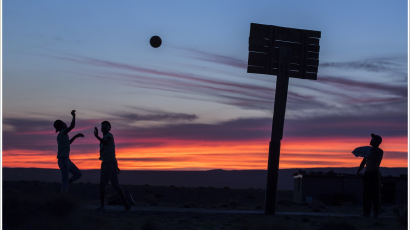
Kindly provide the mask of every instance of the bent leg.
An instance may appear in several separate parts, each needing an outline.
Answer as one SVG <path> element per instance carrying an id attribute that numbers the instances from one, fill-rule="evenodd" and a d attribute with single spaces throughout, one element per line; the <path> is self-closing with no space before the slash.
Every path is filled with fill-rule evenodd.
<path id="1" fill-rule="evenodd" d="M 70 174 L 71 172 L 73 176 L 70 178 L 69 182 L 70 184 L 75 181 L 79 179 L 82 175 L 81 171 L 77 168 L 77 167 L 70 159 L 69 162 L 69 168 Z"/>
<path id="2" fill-rule="evenodd" d="M 69 170 L 68 159 L 60 159 L 59 158 L 58 163 L 61 173 L 62 180 L 61 185 L 61 192 L 68 192 L 68 188 L 69 182 L 68 184 Z"/>
<path id="3" fill-rule="evenodd" d="M 116 172 L 114 172 L 111 177 L 111 180 L 110 180 L 113 187 L 117 192 L 120 196 L 122 202 L 124 206 L 127 210 L 130 209 L 130 205 L 125 198 L 125 197 L 124 193 L 119 184 L 118 177 Z"/>

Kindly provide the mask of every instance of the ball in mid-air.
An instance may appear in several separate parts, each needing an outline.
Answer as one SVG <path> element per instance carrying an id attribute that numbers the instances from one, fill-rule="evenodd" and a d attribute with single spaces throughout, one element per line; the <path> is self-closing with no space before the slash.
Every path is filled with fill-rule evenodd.
<path id="1" fill-rule="evenodd" d="M 157 48 L 161 46 L 162 41 L 160 37 L 156 35 L 154 36 L 152 36 L 150 40 L 150 43 L 152 47 Z"/>

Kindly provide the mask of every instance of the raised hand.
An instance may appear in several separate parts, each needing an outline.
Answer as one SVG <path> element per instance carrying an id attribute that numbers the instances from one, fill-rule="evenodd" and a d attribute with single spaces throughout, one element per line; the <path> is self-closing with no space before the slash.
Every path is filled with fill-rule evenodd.
<path id="1" fill-rule="evenodd" d="M 71 111 L 72 119 L 71 123 L 69 127 L 63 130 L 64 133 L 67 134 L 72 130 L 74 129 L 75 125 L 75 120 L 76 116 L 75 112 L 77 111 L 73 110 Z"/>
<path id="2" fill-rule="evenodd" d="M 94 129 L 94 134 L 97 138 L 98 134 L 98 130 L 96 126 Z"/>
<path id="3" fill-rule="evenodd" d="M 79 137 L 84 137 L 84 134 L 80 133 L 76 135 Z"/>

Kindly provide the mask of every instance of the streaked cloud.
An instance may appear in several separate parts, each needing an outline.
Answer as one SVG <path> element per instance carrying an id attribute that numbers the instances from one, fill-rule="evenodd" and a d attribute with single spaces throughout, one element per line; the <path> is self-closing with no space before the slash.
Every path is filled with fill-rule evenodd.
<path id="1" fill-rule="evenodd" d="M 397 85 L 393 85 L 385 82 L 381 83 L 369 82 L 360 81 L 337 77 L 321 77 L 320 81 L 330 85 L 337 86 L 346 90 L 355 91 L 359 90 L 365 92 L 377 92 L 381 96 L 398 96 L 402 98 L 407 98 L 407 86 L 403 84 Z"/>
<path id="2" fill-rule="evenodd" d="M 220 64 L 243 69 L 246 69 L 248 64 L 246 60 L 239 59 L 234 57 L 208 52 L 201 50 L 190 48 L 179 48 L 179 50 L 185 51 L 189 53 L 191 58 L 193 58 L 204 61 L 211 62 L 216 64 Z"/>
<path id="3" fill-rule="evenodd" d="M 111 79 L 129 86 L 173 92 L 207 96 L 202 100 L 208 100 L 212 98 L 224 104 L 228 104 L 238 106 L 243 108 L 262 109 L 271 109 L 274 96 L 274 86 L 270 87 L 262 84 L 243 83 L 232 81 L 220 80 L 215 77 L 183 72 L 162 71 L 133 65 L 116 62 L 93 58 L 76 56 L 77 57 L 56 57 L 62 60 L 70 61 L 87 65 L 91 65 L 95 67 L 103 67 L 115 72 L 107 72 L 107 74 L 88 74 L 89 76 L 104 79 Z M 304 102 L 309 99 L 314 104 L 314 100 L 310 96 L 301 94 L 296 92 L 288 92 L 288 100 L 291 102 Z M 150 74 L 150 76 L 143 75 Z"/>
<path id="4" fill-rule="evenodd" d="M 196 95 L 202 95 L 203 97 L 195 97 L 195 100 L 213 100 L 225 104 L 232 105 L 247 109 L 256 109 L 271 110 L 274 97 L 274 87 L 260 81 L 254 79 L 245 83 L 238 81 L 221 80 L 214 76 L 205 76 L 188 72 L 177 72 L 153 69 L 134 65 L 100 59 L 80 56 L 59 56 L 58 59 L 74 62 L 85 65 L 90 65 L 99 68 L 105 68 L 106 73 L 93 74 L 85 73 L 86 75 L 103 79 L 114 80 L 125 85 L 140 88 L 146 88 L 171 92 L 179 94 Z M 327 109 L 332 109 L 329 105 L 337 103 L 340 106 L 348 106 L 353 103 L 387 103 L 401 101 L 407 97 L 407 89 L 405 84 L 393 84 L 389 82 L 375 82 L 355 80 L 338 76 L 327 75 L 325 76 L 320 75 L 317 82 L 305 81 L 299 81 L 292 84 L 288 94 L 288 103 L 291 109 L 310 106 L 312 108 L 330 107 Z M 207 57 L 206 59 L 218 61 L 216 57 L 235 60 L 226 56 L 196 50 L 190 51 Z M 337 63 L 333 63 L 331 66 L 340 66 Z M 229 63 L 223 62 L 218 63 L 229 65 Z M 356 79 L 364 79 L 362 76 Z M 346 65 L 341 62 L 341 66 Z M 362 66 L 359 64 L 352 66 Z M 329 63 L 324 66 L 330 66 Z"/>
<path id="5" fill-rule="evenodd" d="M 270 136 L 272 120 L 268 118 L 245 118 L 226 121 L 213 124 L 191 123 L 168 123 L 160 126 L 156 125 L 149 127 L 135 127 L 122 125 L 133 121 L 133 117 L 128 117 L 128 113 L 110 118 L 118 145 L 124 147 L 141 147 L 166 145 L 170 143 L 181 141 L 228 142 L 237 141 L 269 140 Z M 297 138 L 304 137 L 308 138 L 345 137 L 367 137 L 371 132 L 390 137 L 407 135 L 407 119 L 401 114 L 371 114 L 367 115 L 357 114 L 340 116 L 327 116 L 292 119 L 285 120 L 284 138 Z M 56 150 L 55 134 L 52 130 L 51 122 L 43 120 L 17 119 L 4 119 L 4 123 L 14 128 L 4 132 L 4 149 L 15 149 Z M 77 125 L 78 129 L 72 133 L 80 131 L 86 134 L 86 138 L 78 142 L 78 146 L 86 151 L 99 149 L 92 133 L 95 120 L 78 120 Z M 41 132 L 34 134 L 30 131 Z"/>
<path id="6" fill-rule="evenodd" d="M 363 70 L 371 72 L 384 72 L 396 74 L 400 73 L 405 74 L 405 70 L 407 61 L 407 57 L 403 56 L 404 57 L 380 57 L 361 60 L 341 62 L 326 62 L 320 63 L 320 67 L 328 68 L 327 67 L 343 69 L 344 70 L 350 70 L 354 69 Z"/>
<path id="7" fill-rule="evenodd" d="M 197 119 L 199 117 L 195 114 L 177 113 L 165 112 L 144 113 L 146 114 L 131 112 L 130 112 L 128 113 L 121 113 L 113 114 L 114 117 L 115 115 L 115 119 L 125 119 L 128 121 L 164 121 L 168 122 L 185 121 L 192 121 Z"/>

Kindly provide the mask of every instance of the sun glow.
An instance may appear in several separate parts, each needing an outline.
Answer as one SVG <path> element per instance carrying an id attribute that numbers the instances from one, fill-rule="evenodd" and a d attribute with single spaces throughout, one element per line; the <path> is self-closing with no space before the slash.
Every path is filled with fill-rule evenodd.
<path id="1" fill-rule="evenodd" d="M 134 170 L 198 170 L 221 169 L 231 170 L 250 169 L 266 169 L 268 156 L 268 144 L 266 140 L 221 142 L 199 141 L 178 141 L 170 140 L 168 144 L 154 147 L 121 147 L 121 144 L 117 144 L 117 157 L 121 169 Z M 280 161 L 280 168 L 344 167 L 357 167 L 360 163 L 361 159 L 353 156 L 351 152 L 355 147 L 367 145 L 369 140 L 356 138 L 329 138 L 325 139 L 309 138 L 285 138 L 282 142 Z M 13 150 L 4 150 L 3 155 L 3 167 L 25 167 L 48 168 L 58 168 L 56 154 L 52 152 L 29 151 L 17 149 Z M 381 167 L 407 167 L 407 137 L 385 137 L 381 146 L 384 151 L 384 156 Z M 70 158 L 80 169 L 98 169 L 100 165 L 98 152 L 83 152 L 78 147 L 73 147 Z"/>

